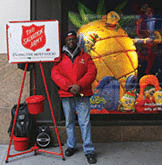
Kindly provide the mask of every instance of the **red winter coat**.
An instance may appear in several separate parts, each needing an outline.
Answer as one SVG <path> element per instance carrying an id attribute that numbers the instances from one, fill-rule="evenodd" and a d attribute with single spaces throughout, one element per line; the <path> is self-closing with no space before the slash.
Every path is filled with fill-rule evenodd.
<path id="1" fill-rule="evenodd" d="M 97 71 L 96 67 L 93 61 L 92 60 L 91 56 L 82 50 L 80 52 L 75 58 L 73 62 L 72 61 L 65 53 L 62 53 L 61 57 L 61 61 L 57 63 L 54 63 L 54 65 L 51 71 L 51 75 L 53 80 L 59 87 L 59 93 L 60 97 L 70 97 L 75 96 L 70 92 L 69 91 L 69 87 L 74 84 L 78 84 L 81 88 L 80 94 L 81 93 L 85 95 L 83 96 L 89 96 L 93 95 L 91 84 L 92 84 L 96 77 Z"/>

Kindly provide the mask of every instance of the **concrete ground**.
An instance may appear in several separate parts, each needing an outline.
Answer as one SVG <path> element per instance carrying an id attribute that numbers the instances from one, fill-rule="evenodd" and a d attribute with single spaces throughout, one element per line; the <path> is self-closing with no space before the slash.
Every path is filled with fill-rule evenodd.
<path id="1" fill-rule="evenodd" d="M 121 142 L 101 143 L 97 143 L 95 144 L 97 156 L 97 161 L 96 165 L 161 165 L 162 163 L 162 144 L 161 140 L 156 142 Z M 39 151 L 38 155 L 34 155 L 34 152 L 18 156 L 11 158 L 7 159 L 10 161 L 7 164 L 14 165 L 46 165 L 44 164 L 51 165 L 88 165 L 88 163 L 82 151 L 82 147 L 80 143 L 78 146 L 79 149 L 77 153 L 71 157 L 65 157 L 65 161 L 63 161 L 61 156 L 51 155 L 53 154 L 40 153 Z M 6 165 L 6 164 L 5 162 L 8 148 L 8 145 L 0 145 L 0 161 L 1 165 Z M 59 148 L 59 147 L 54 147 L 45 149 L 51 151 L 60 153 Z M 13 146 L 12 146 L 9 154 L 13 154 L 17 151 L 15 151 Z M 65 150 L 67 146 L 63 146 L 63 150 Z"/>

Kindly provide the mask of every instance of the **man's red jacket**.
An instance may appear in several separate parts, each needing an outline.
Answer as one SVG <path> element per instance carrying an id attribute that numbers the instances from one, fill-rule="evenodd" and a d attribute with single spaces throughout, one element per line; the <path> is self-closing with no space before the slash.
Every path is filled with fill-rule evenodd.
<path id="1" fill-rule="evenodd" d="M 97 71 L 96 67 L 90 55 L 85 52 L 81 49 L 80 53 L 76 56 L 73 62 L 72 61 L 65 53 L 62 53 L 61 58 L 61 59 L 58 63 L 54 63 L 54 65 L 51 71 L 51 75 L 53 80 L 59 88 L 59 93 L 60 97 L 72 97 L 73 95 L 70 91 L 69 93 L 69 88 L 71 85 L 78 84 L 81 88 L 80 94 L 81 93 L 85 96 L 89 96 L 93 95 L 92 88 L 91 84 L 92 84 L 96 77 Z"/>

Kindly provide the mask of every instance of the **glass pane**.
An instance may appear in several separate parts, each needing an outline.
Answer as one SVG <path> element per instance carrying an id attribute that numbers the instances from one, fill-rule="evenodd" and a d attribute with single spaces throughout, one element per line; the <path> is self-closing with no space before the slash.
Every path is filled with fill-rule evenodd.
<path id="1" fill-rule="evenodd" d="M 91 114 L 98 114 L 121 113 L 159 113 L 162 109 L 162 96 L 161 87 L 162 77 L 161 66 L 162 60 L 161 55 L 162 47 L 161 43 L 162 23 L 162 8 L 157 5 L 159 3 L 147 3 L 143 0 L 139 2 L 134 0 L 112 0 L 114 1 L 106 0 L 97 0 L 91 1 L 84 0 L 80 1 L 76 0 L 69 3 L 73 5 L 69 5 L 68 16 L 69 20 L 68 29 L 77 31 L 79 41 L 78 43 L 84 50 L 90 54 L 97 68 L 98 72 L 96 79 L 93 84 L 93 88 L 94 94 L 91 98 Z"/>

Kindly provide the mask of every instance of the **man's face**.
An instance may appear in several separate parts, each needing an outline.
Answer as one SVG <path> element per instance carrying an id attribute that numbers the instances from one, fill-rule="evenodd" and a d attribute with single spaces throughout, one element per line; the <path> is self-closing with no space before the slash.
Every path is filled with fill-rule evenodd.
<path id="1" fill-rule="evenodd" d="M 77 40 L 76 36 L 72 35 L 73 36 L 69 36 L 66 40 L 66 46 L 67 46 L 69 50 L 74 50 L 75 49 L 77 44 Z"/>

